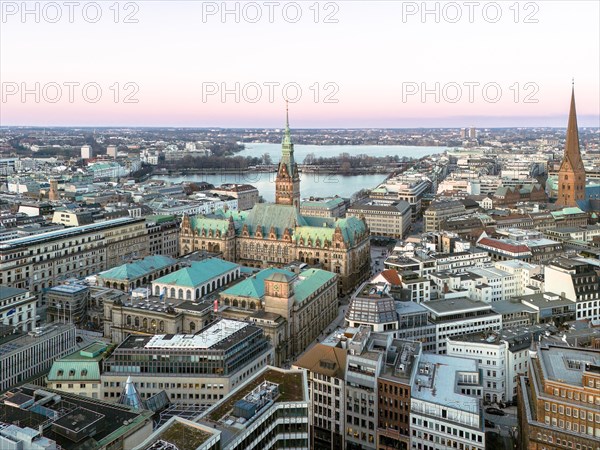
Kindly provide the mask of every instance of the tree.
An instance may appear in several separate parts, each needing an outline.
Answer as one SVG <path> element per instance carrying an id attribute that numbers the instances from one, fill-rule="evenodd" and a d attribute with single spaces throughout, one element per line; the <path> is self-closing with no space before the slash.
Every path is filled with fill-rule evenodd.
<path id="1" fill-rule="evenodd" d="M 262 164 L 265 165 L 271 165 L 272 163 L 272 159 L 270 154 L 268 153 L 264 153 L 261 158 L 262 160 Z"/>
<path id="2" fill-rule="evenodd" d="M 316 158 L 314 153 L 308 153 L 305 157 L 303 161 L 304 164 L 307 165 L 314 165 L 315 163 Z"/>

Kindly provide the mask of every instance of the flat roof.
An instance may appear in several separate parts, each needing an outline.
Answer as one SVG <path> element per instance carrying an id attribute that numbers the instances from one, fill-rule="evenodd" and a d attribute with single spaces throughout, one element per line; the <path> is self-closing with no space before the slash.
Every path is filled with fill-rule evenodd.
<path id="1" fill-rule="evenodd" d="M 42 334 L 35 336 L 29 334 L 17 333 L 0 338 L 0 357 L 18 350 L 28 345 L 44 340 L 48 338 L 75 328 L 74 324 L 55 324 L 53 323 L 40 328 L 43 330 Z"/>
<path id="2" fill-rule="evenodd" d="M 54 286 L 48 289 L 48 292 L 53 292 L 66 293 L 70 294 L 90 289 L 88 287 L 88 286 L 76 284 L 62 284 L 64 285 L 60 285 Z"/>
<path id="3" fill-rule="evenodd" d="M 0 285 L 0 300 L 4 300 L 8 298 L 23 294 L 24 294 L 29 291 L 25 289 L 21 289 L 7 286 L 4 286 Z"/>
<path id="4" fill-rule="evenodd" d="M 450 298 L 452 299 L 430 301 L 421 304 L 426 308 L 439 315 L 456 314 L 466 312 L 490 310 L 492 309 L 492 305 L 488 303 L 467 298 Z"/>
<path id="5" fill-rule="evenodd" d="M 20 247 L 46 241 L 90 232 L 100 230 L 114 226 L 129 223 L 141 222 L 146 219 L 137 219 L 133 217 L 120 217 L 117 219 L 107 220 L 103 222 L 97 222 L 75 227 L 64 228 L 60 230 L 56 230 L 15 239 L 10 239 L 1 243 L 0 244 L 0 250 L 8 249 L 16 247 Z"/>
<path id="6" fill-rule="evenodd" d="M 177 335 L 153 335 L 150 339 L 143 347 L 147 349 L 161 348 L 166 349 L 207 349 L 228 338 L 244 328 L 250 326 L 249 323 L 227 319 L 221 319 L 220 321 L 212 325 L 198 334 L 194 335 L 179 334 Z"/>
<path id="7" fill-rule="evenodd" d="M 411 396 L 417 399 L 454 408 L 474 414 L 478 414 L 480 410 L 478 398 L 458 393 L 457 390 L 458 372 L 478 372 L 478 365 L 477 360 L 451 356 L 423 353 L 420 358 L 419 369 L 425 369 L 425 367 L 429 367 L 428 373 L 418 373 L 415 378 L 415 385 L 411 391 Z"/>
<path id="8" fill-rule="evenodd" d="M 600 366 L 600 350 L 588 350 L 555 346 L 551 345 L 547 347 L 542 347 L 538 349 L 538 356 L 545 378 L 562 382 L 573 385 L 582 386 L 582 375 L 585 368 L 585 364 L 590 364 Z"/>
<path id="9" fill-rule="evenodd" d="M 215 422 L 219 423 L 224 416 L 232 410 L 235 403 L 240 400 L 265 381 L 279 385 L 279 396 L 275 398 L 275 402 L 284 402 L 307 401 L 304 388 L 305 379 L 304 370 L 288 370 L 267 366 L 255 375 L 245 383 L 241 385 L 231 393 L 204 413 L 199 421 L 201 423 L 205 421 L 209 425 Z"/>
<path id="10" fill-rule="evenodd" d="M 0 397 L 0 421 L 12 423 L 16 420 L 21 421 L 21 426 L 27 426 L 36 429 L 42 424 L 53 421 L 47 417 L 29 409 L 22 409 L 5 405 L 4 401 L 9 401 L 14 394 L 19 393 L 31 396 L 37 401 L 41 400 L 47 393 L 60 396 L 60 401 L 56 403 L 47 403 L 43 406 L 48 409 L 50 413 L 59 414 L 66 412 L 67 416 L 62 416 L 56 422 L 58 427 L 65 425 L 69 428 L 74 420 L 81 425 L 90 424 L 94 417 L 101 415 L 111 419 L 102 422 L 103 426 L 98 429 L 91 437 L 87 437 L 79 442 L 74 442 L 56 431 L 51 427 L 44 429 L 43 436 L 56 441 L 64 450 L 74 450 L 84 448 L 102 448 L 109 443 L 119 440 L 121 436 L 138 426 L 144 421 L 150 420 L 152 413 L 148 411 L 136 411 L 126 406 L 103 401 L 48 388 L 43 388 L 33 385 L 28 384 L 15 388 Z M 69 418 L 69 424 L 64 424 L 65 417 Z M 82 412 L 82 417 L 77 416 Z"/>

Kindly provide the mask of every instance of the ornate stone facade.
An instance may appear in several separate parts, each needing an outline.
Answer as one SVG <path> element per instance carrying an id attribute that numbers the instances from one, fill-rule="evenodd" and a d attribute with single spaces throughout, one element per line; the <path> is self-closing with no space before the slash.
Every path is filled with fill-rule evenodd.
<path id="1" fill-rule="evenodd" d="M 249 211 L 219 211 L 210 216 L 184 216 L 180 233 L 180 254 L 185 255 L 197 251 L 206 251 L 221 254 L 223 259 L 252 267 L 282 267 L 295 261 L 307 263 L 338 274 L 339 293 L 347 293 L 370 275 L 370 254 L 369 231 L 364 219 L 354 217 L 340 218 L 303 217 L 299 211 L 299 180 L 288 126 L 286 126 L 282 147 L 282 157 L 276 181 L 276 204 L 257 204 Z"/>

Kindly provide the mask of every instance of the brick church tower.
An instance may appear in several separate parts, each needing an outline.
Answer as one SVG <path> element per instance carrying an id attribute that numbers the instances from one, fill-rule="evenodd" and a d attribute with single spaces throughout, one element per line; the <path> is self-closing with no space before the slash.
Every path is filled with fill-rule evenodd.
<path id="1" fill-rule="evenodd" d="M 558 181 L 558 196 L 557 205 L 566 207 L 577 206 L 577 200 L 585 200 L 586 175 L 580 152 L 577 122 L 574 92 L 573 86 L 568 123 L 564 156 L 559 170 Z"/>

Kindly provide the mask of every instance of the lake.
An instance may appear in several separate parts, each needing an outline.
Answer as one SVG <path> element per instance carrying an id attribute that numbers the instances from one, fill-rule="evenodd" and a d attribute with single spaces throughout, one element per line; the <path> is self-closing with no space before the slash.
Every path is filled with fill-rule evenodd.
<path id="1" fill-rule="evenodd" d="M 386 174 L 341 176 L 336 174 L 327 175 L 315 173 L 301 174 L 300 192 L 303 199 L 311 196 L 328 197 L 338 195 L 342 197 L 351 197 L 353 193 L 363 189 L 373 189 L 386 178 Z M 275 202 L 275 173 L 253 172 L 246 172 L 237 174 L 171 176 L 155 176 L 151 178 L 177 183 L 184 181 L 190 181 L 194 182 L 205 181 L 216 186 L 226 183 L 239 183 L 250 184 L 256 187 L 267 202 Z"/>
<path id="2" fill-rule="evenodd" d="M 305 173 L 301 175 L 301 198 L 316 197 L 331 197 L 337 195 L 343 197 L 350 197 L 356 192 L 362 189 L 373 189 L 386 178 L 386 174 L 344 176 L 336 174 Z M 392 145 L 388 146 L 368 145 L 294 145 L 295 162 L 302 163 L 307 154 L 312 153 L 316 156 L 331 157 L 337 156 L 341 153 L 348 153 L 352 155 L 366 154 L 370 156 L 378 157 L 394 155 L 418 158 L 429 155 L 443 153 L 448 147 L 425 147 Z M 275 173 L 253 172 L 242 172 L 235 174 L 171 176 L 153 176 L 152 178 L 178 183 L 184 181 L 190 181 L 194 182 L 205 181 L 216 186 L 226 183 L 240 183 L 254 185 L 267 202 L 275 202 Z M 263 143 L 245 144 L 245 149 L 235 155 L 259 157 L 265 153 L 270 155 L 274 164 L 279 161 L 281 153 L 281 144 Z"/>

